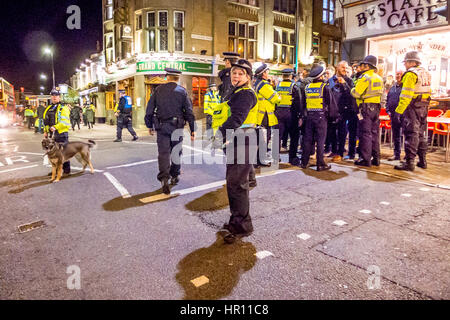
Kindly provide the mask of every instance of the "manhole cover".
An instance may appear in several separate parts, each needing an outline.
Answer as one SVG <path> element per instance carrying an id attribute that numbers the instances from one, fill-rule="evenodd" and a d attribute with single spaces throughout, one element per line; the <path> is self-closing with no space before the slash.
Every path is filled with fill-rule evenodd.
<path id="1" fill-rule="evenodd" d="M 43 221 L 37 221 L 31 223 L 18 226 L 19 233 L 24 233 L 46 226 L 45 222 Z"/>

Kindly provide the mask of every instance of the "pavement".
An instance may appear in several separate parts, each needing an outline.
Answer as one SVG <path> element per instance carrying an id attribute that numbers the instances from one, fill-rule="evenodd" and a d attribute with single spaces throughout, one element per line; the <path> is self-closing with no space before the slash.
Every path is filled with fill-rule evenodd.
<path id="1" fill-rule="evenodd" d="M 93 139 L 99 144 L 91 154 L 96 173 L 76 173 L 79 164 L 72 160 L 73 174 L 54 184 L 48 182 L 49 168 L 44 165 L 40 143 L 42 136 L 21 128 L 0 129 L 0 199 L 2 210 L 2 222 L 0 229 L 0 299 L 222 299 L 226 300 L 379 299 L 450 299 L 450 225 L 449 206 L 450 164 L 444 163 L 439 150 L 430 157 L 430 170 L 417 169 L 414 173 L 393 171 L 393 164 L 384 162 L 379 168 L 361 169 L 348 162 L 332 163 L 332 171 L 320 173 L 312 169 L 303 170 L 283 163 L 278 170 L 258 172 L 258 185 L 250 194 L 254 234 L 232 245 L 226 245 L 217 231 L 230 218 L 225 182 L 225 170 L 220 153 L 214 158 L 215 164 L 203 164 L 209 153 L 202 148 L 204 141 L 184 141 L 184 163 L 180 183 L 172 189 L 173 197 L 163 197 L 156 176 L 158 171 L 156 137 L 150 137 L 145 130 L 138 130 L 139 142 L 131 142 L 131 136 L 124 130 L 124 143 L 114 143 L 115 127 L 97 124 L 94 129 L 71 132 L 71 141 Z M 20 234 L 17 226 L 40 220 L 44 221 L 45 226 Z M 382 155 L 390 157 L 390 150 L 385 148 Z"/>

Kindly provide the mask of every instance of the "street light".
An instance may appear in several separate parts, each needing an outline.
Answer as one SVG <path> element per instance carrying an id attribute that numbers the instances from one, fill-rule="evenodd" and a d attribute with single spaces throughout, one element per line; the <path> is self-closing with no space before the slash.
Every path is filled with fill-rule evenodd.
<path id="1" fill-rule="evenodd" d="M 46 90 L 45 89 L 45 87 L 41 86 L 40 89 L 42 91 Z"/>
<path id="2" fill-rule="evenodd" d="M 45 74 L 41 74 L 40 77 L 40 79 L 45 80 L 47 80 L 47 76 Z"/>
<path id="3" fill-rule="evenodd" d="M 53 54 L 53 50 L 48 47 L 45 47 L 43 50 L 44 54 L 46 55 L 50 55 L 52 59 L 52 66 L 53 82 L 53 88 L 57 87 L 56 86 L 55 84 L 55 80 L 54 63 Z"/>

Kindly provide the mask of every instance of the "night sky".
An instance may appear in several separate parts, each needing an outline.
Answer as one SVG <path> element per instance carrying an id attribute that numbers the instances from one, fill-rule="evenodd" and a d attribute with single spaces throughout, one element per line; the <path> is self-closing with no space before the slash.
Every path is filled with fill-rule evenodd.
<path id="1" fill-rule="evenodd" d="M 52 84 L 51 59 L 42 53 L 42 47 L 48 44 L 56 48 L 54 55 L 56 83 L 63 83 L 75 73 L 75 69 L 91 54 L 96 52 L 98 40 L 102 49 L 102 0 L 1 0 L 0 19 L 0 75 L 16 87 L 16 91 L 20 86 L 39 95 L 39 86 L 46 86 L 45 94 L 51 90 Z M 70 5 L 78 5 L 81 10 L 81 30 L 69 30 L 66 24 L 70 14 L 65 13 Z M 48 77 L 47 81 L 40 80 L 39 75 L 44 72 Z"/>

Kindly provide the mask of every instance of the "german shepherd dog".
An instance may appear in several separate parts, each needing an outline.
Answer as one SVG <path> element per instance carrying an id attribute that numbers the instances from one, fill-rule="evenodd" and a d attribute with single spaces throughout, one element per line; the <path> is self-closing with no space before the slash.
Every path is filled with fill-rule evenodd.
<path id="1" fill-rule="evenodd" d="M 83 165 L 83 173 L 89 164 L 91 174 L 94 174 L 94 169 L 91 162 L 90 157 L 90 149 L 96 146 L 96 142 L 92 140 L 88 140 L 88 143 L 80 142 L 70 142 L 66 144 L 56 142 L 52 139 L 44 138 L 42 142 L 42 146 L 45 151 L 52 166 L 52 176 L 50 182 L 59 182 L 61 178 L 63 171 L 63 163 L 64 163 L 74 157 Z"/>

